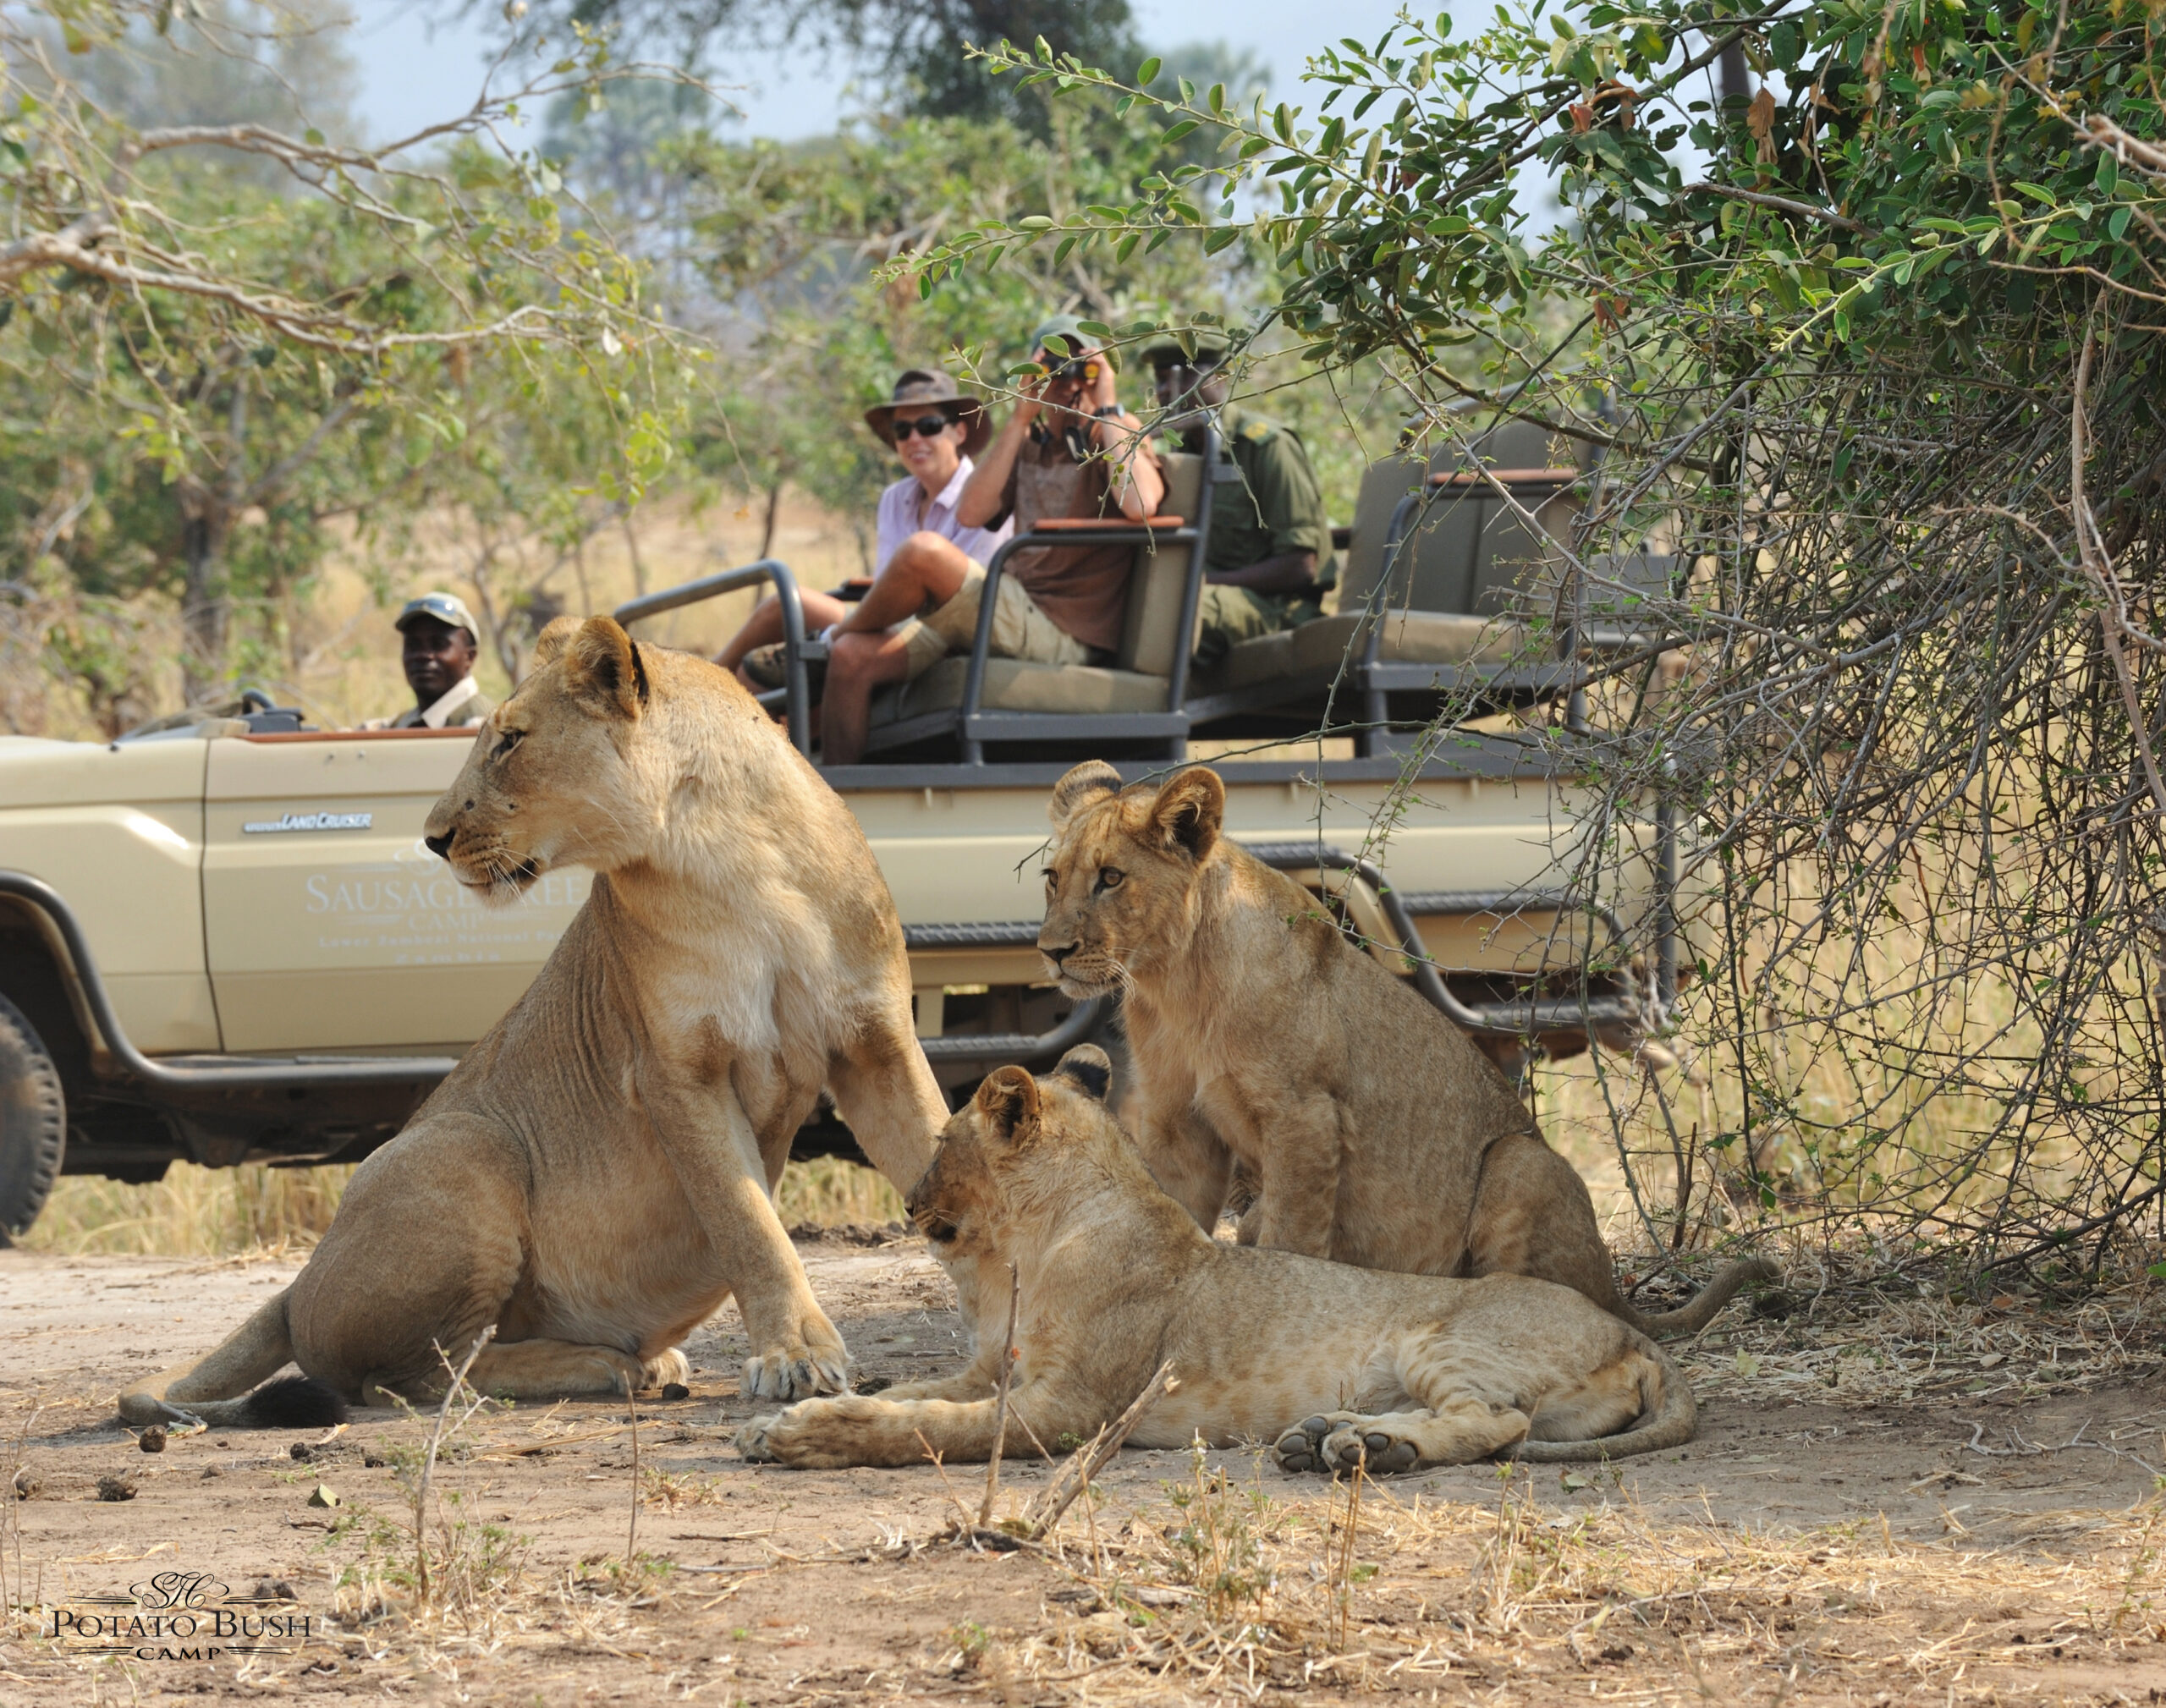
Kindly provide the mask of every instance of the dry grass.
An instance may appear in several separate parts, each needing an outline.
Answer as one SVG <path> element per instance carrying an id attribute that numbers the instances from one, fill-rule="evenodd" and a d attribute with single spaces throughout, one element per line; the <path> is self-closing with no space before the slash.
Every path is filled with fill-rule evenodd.
<path id="1" fill-rule="evenodd" d="M 71 1176 L 60 1182 L 42 1214 L 20 1244 L 27 1249 L 70 1255 L 212 1256 L 305 1251 L 328 1229 L 352 1166 L 283 1169 L 258 1165 L 217 1170 L 176 1162 L 160 1182 L 131 1186 L 94 1176 Z M 882 1175 L 861 1166 L 825 1158 L 787 1164 L 775 1198 L 783 1225 L 883 1224 L 903 1216 L 901 1196 Z"/>

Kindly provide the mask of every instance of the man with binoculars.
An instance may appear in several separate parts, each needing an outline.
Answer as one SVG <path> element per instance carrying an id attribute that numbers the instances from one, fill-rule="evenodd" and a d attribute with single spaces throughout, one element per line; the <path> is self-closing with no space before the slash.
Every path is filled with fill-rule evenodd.
<path id="1" fill-rule="evenodd" d="M 1031 340 L 1038 376 L 1022 383 L 1014 414 L 981 453 L 982 405 L 957 396 L 948 377 L 914 370 L 898 382 L 896 402 L 866 412 L 871 429 L 895 447 L 914 475 L 883 493 L 879 519 L 882 558 L 863 600 L 849 607 L 808 592 L 803 600 L 809 624 L 823 624 L 830 651 L 822 703 L 822 756 L 826 765 L 855 764 L 865 752 L 871 693 L 881 684 L 918 677 L 950 651 L 968 652 L 974 642 L 987 561 L 1012 529 L 1026 532 L 1041 520 L 1072 518 L 1143 519 L 1156 513 L 1165 491 L 1157 461 L 1138 420 L 1115 402 L 1113 367 L 1072 316 L 1048 319 Z M 1131 546 L 1034 547 L 1011 555 L 998 587 L 991 645 L 995 655 L 1056 664 L 1104 662 L 1119 645 L 1134 552 Z M 779 613 L 766 601 L 717 660 L 762 688 L 779 685 L 779 662 L 767 656 L 780 631 Z M 904 419 L 923 401 L 948 419 L 947 432 L 920 433 L 926 422 Z M 907 508 L 917 529 L 889 544 Z"/>

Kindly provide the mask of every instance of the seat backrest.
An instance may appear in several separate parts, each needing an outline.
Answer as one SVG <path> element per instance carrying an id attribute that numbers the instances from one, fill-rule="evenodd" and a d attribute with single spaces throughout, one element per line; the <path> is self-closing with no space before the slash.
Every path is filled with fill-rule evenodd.
<path id="1" fill-rule="evenodd" d="M 1153 676 L 1170 678 L 1181 640 L 1177 634 L 1190 558 L 1190 548 L 1187 544 L 1139 546 L 1130 582 L 1117 664 L 1121 668 Z M 1160 453 L 1167 492 L 1160 508 L 1162 513 L 1179 516 L 1191 528 L 1201 521 L 1201 457 L 1192 453 Z M 1185 643 L 1192 651 L 1196 637 L 1191 634 Z"/>

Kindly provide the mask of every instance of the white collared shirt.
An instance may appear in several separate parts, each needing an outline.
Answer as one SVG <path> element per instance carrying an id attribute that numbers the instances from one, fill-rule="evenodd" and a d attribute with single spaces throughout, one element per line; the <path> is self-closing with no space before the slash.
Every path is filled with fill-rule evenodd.
<path id="1" fill-rule="evenodd" d="M 955 507 L 975 465 L 972 459 L 962 456 L 954 475 L 940 493 L 926 503 L 923 488 L 915 476 L 906 476 L 882 491 L 877 508 L 875 574 L 884 568 L 904 541 L 917 531 L 931 531 L 953 541 L 966 556 L 984 565 L 1013 531 L 1012 519 L 1005 520 L 995 530 L 965 526 L 956 521 Z"/>
<path id="2" fill-rule="evenodd" d="M 436 701 L 421 712 L 419 722 L 432 729 L 441 729 L 446 727 L 451 715 L 480 694 L 478 684 L 470 674 L 462 678 Z"/>

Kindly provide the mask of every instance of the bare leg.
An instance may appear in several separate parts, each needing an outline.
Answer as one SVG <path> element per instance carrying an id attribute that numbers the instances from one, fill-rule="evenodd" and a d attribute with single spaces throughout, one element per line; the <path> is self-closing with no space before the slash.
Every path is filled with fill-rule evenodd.
<path id="1" fill-rule="evenodd" d="M 909 653 L 903 638 L 883 631 L 845 630 L 834 637 L 823 695 L 822 762 L 828 765 L 854 765 L 862 757 L 868 736 L 870 699 L 875 689 L 883 684 L 904 680 L 909 673 Z"/>
<path id="2" fill-rule="evenodd" d="M 760 646 L 778 643 L 784 638 L 781 601 L 772 596 L 761 600 L 747 622 L 716 656 L 714 662 L 734 672 L 746 654 Z M 800 595 L 807 637 L 844 619 L 854 607 L 827 594 L 806 590 Z"/>
<path id="3" fill-rule="evenodd" d="M 882 569 L 865 596 L 844 619 L 844 633 L 867 633 L 885 629 L 947 603 L 960 589 L 972 569 L 973 561 L 952 541 L 937 534 L 922 530 L 907 538 Z"/>

